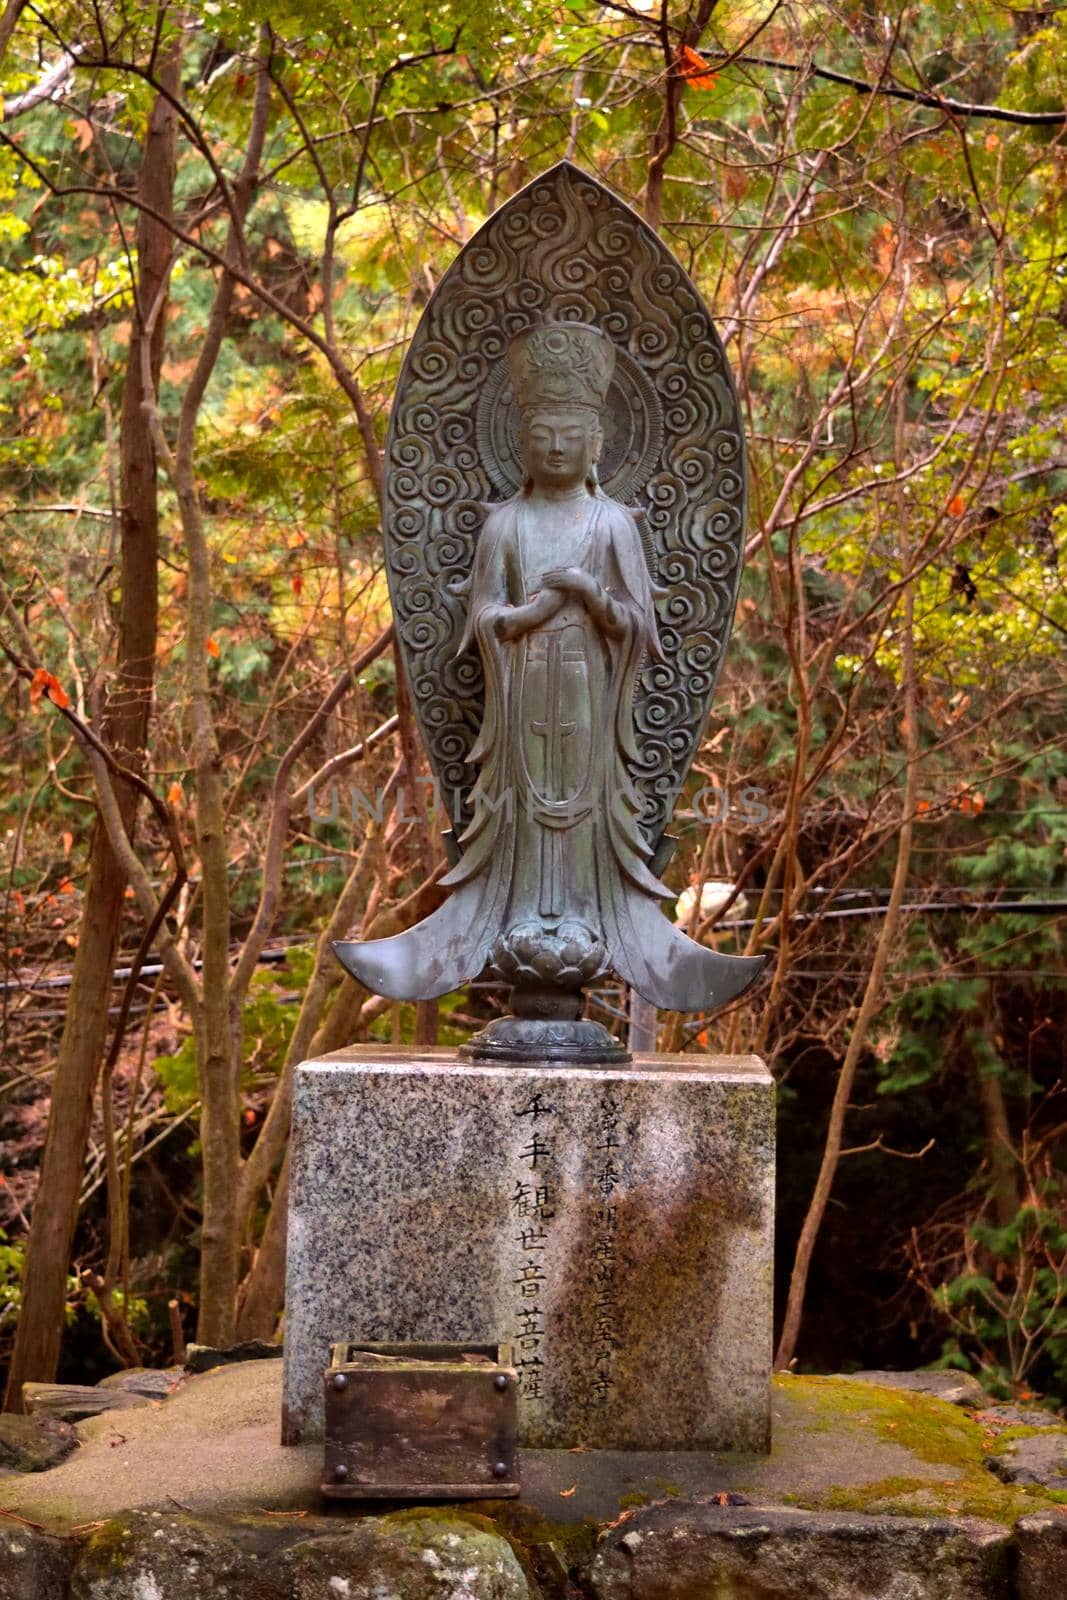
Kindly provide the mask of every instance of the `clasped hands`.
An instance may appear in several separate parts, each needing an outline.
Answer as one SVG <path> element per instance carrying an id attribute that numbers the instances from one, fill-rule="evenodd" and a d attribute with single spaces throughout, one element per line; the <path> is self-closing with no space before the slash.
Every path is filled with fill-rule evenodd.
<path id="1" fill-rule="evenodd" d="M 577 567 L 552 568 L 542 576 L 543 587 L 534 599 L 523 605 L 512 607 L 499 618 L 496 625 L 497 635 L 506 640 L 514 640 L 552 618 L 565 602 L 568 595 L 574 595 L 595 606 L 606 597 L 599 583 L 589 572 Z"/>
<path id="2" fill-rule="evenodd" d="M 586 570 L 578 567 L 559 567 L 547 571 L 543 577 L 543 582 L 547 588 L 567 594 L 572 594 L 588 600 L 597 598 L 601 591 L 600 586 L 595 578 Z"/>

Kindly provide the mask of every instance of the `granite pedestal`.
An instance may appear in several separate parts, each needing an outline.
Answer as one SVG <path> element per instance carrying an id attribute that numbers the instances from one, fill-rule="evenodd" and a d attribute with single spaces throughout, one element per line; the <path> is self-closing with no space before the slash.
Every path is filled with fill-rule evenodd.
<path id="1" fill-rule="evenodd" d="M 453 1051 L 354 1047 L 303 1065 L 297 1072 L 292 1143 L 285 1336 L 283 1442 L 292 1443 L 321 1434 L 323 1374 L 332 1344 L 343 1340 L 511 1342 L 520 1384 L 520 1443 L 533 1447 L 766 1451 L 769 1445 L 775 1106 L 771 1076 L 758 1057 L 638 1056 L 631 1067 L 591 1069 L 459 1062 Z"/>

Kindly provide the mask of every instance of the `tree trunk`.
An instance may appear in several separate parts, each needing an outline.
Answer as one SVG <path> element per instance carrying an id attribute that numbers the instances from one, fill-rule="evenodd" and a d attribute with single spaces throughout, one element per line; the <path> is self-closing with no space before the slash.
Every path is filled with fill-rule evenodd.
<path id="1" fill-rule="evenodd" d="M 679 137 L 679 116 L 686 83 L 679 59 L 679 50 L 693 49 L 698 46 L 719 0 L 699 0 L 679 30 L 676 43 L 671 34 L 665 0 L 661 15 L 660 40 L 663 57 L 664 102 L 660 120 L 653 136 L 642 206 L 645 220 L 652 229 L 659 230 L 662 213 L 662 195 L 666 164 L 677 145 Z"/>
<path id="2" fill-rule="evenodd" d="M 883 984 L 901 921 L 912 850 L 919 764 L 922 753 L 918 727 L 919 705 L 915 649 L 915 582 L 912 572 L 912 550 L 908 519 L 911 513 L 898 482 L 896 494 L 897 534 L 904 580 L 901 587 L 902 615 L 899 637 L 903 699 L 903 778 L 900 796 L 900 818 L 895 865 L 889 899 L 867 981 L 835 1089 L 820 1167 L 799 1238 L 791 1275 L 782 1330 L 774 1363 L 776 1370 L 787 1369 L 793 1361 L 800 1335 L 809 1271 L 842 1154 L 844 1127 L 853 1089 L 870 1028 L 885 1003 Z M 894 462 L 899 474 L 905 460 L 906 386 L 897 381 Z M 906 300 L 908 279 L 902 278 L 902 298 Z M 897 262 L 906 259 L 901 243 Z M 901 217 L 900 236 L 903 241 L 904 227 Z"/>
<path id="3" fill-rule="evenodd" d="M 170 452 L 152 397 L 156 437 L 177 497 L 184 540 L 187 571 L 185 667 L 196 792 L 195 832 L 202 870 L 202 1014 L 195 1038 L 200 1092 L 203 1195 L 197 1339 L 201 1344 L 224 1345 L 233 1340 L 239 1263 L 238 1190 L 240 1170 L 239 1079 L 242 1039 L 240 995 L 231 996 L 229 946 L 231 931 L 226 826 L 226 801 L 208 655 L 213 603 L 211 560 L 200 503 L 196 470 L 196 429 L 201 407 L 228 330 L 236 283 L 233 271 L 244 255 L 243 228 L 254 197 L 267 125 L 271 90 L 269 29 L 261 28 L 254 104 L 240 172 L 232 186 L 231 218 L 221 272 L 197 361 L 182 402 L 174 451 Z"/>
<path id="4" fill-rule="evenodd" d="M 287 1241 L 290 1157 L 287 1149 L 264 1230 L 237 1323 L 237 1336 L 240 1340 L 271 1339 L 276 1330 L 284 1301 Z"/>
<path id="5" fill-rule="evenodd" d="M 980 1023 L 968 1031 L 967 1044 L 978 1087 L 983 1119 L 990 1194 L 998 1227 L 1006 1229 L 1014 1220 L 1022 1203 L 1019 1163 L 1006 1099 L 1004 1094 L 999 1055 L 993 1042 L 996 1027 L 995 1012 L 990 988 L 986 985 L 980 1007 Z"/>
<path id="6" fill-rule="evenodd" d="M 127 879 L 98 820 L 90 840 L 88 877 L 65 1023 L 54 1070 L 47 1134 L 28 1242 L 21 1309 L 5 1399 L 6 1409 L 21 1410 L 21 1386 L 25 1380 L 53 1381 L 58 1367 L 66 1288 L 95 1089 L 106 1046 L 109 1002 Z M 171 236 L 165 227 L 140 210 L 137 231 L 138 271 L 137 305 L 123 390 L 120 447 L 121 499 L 121 590 L 116 671 L 103 722 L 103 736 L 123 764 L 139 770 L 143 762 L 154 678 L 158 606 L 158 512 L 155 450 L 142 410 L 141 319 L 153 305 L 165 281 L 171 254 Z M 177 120 L 173 104 L 161 95 L 154 105 L 146 134 L 138 185 L 140 198 L 161 216 L 169 214 L 173 198 Z M 137 791 L 122 782 L 115 782 L 124 827 L 131 832 L 137 809 Z M 156 318 L 151 349 L 152 371 L 159 374 L 165 318 Z M 176 53 L 165 62 L 161 75 L 165 87 L 177 94 L 180 64 Z"/>
<path id="7" fill-rule="evenodd" d="M 986 1155 L 990 1176 L 990 1188 L 998 1227 L 1006 1228 L 1015 1220 L 1021 1205 L 1018 1159 L 1014 1152 L 1010 1121 L 1001 1081 L 994 1069 L 984 1064 L 976 1064 L 985 1133 Z"/>
<path id="8" fill-rule="evenodd" d="M 345 936 L 364 891 L 364 863 L 374 835 L 368 833 L 344 888 L 318 942 L 315 965 L 287 1051 L 279 1086 L 254 1150 L 245 1165 L 239 1200 L 240 1222 L 250 1229 L 259 1195 L 289 1137 L 295 1070 L 307 1055 L 329 997 L 335 961 L 332 951 L 333 941 Z M 281 1312 L 284 1289 L 289 1173 L 289 1158 L 287 1149 L 256 1258 L 244 1285 L 236 1332 L 239 1339 L 269 1338 Z"/>

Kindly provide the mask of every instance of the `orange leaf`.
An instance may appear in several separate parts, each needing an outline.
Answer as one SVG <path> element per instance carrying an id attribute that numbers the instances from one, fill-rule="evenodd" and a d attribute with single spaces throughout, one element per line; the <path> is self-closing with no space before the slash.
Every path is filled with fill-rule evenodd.
<path id="1" fill-rule="evenodd" d="M 208 655 L 217 659 L 220 655 L 220 646 L 214 638 L 209 637 L 206 642 L 205 648 Z"/>
<path id="2" fill-rule="evenodd" d="M 930 808 L 930 803 L 925 800 L 919 800 L 916 805 L 916 814 L 921 815 L 929 812 Z"/>
<path id="3" fill-rule="evenodd" d="M 92 142 L 94 134 L 92 125 L 89 121 L 82 119 L 74 119 L 74 130 L 77 140 L 79 151 L 84 152 Z"/>
<path id="4" fill-rule="evenodd" d="M 305 581 L 302 575 L 296 574 L 291 581 L 291 586 L 295 595 L 299 596 L 303 592 Z"/>
<path id="5" fill-rule="evenodd" d="M 70 879 L 66 877 L 59 886 L 59 892 L 62 894 L 73 895 L 75 891 L 74 886 Z"/>
<path id="6" fill-rule="evenodd" d="M 975 793 L 971 796 L 972 808 L 975 814 L 981 814 L 984 810 L 986 801 L 981 793 Z"/>
<path id="7" fill-rule="evenodd" d="M 12 896 L 17 912 L 21 915 L 25 915 L 25 901 L 21 892 L 15 889 Z"/>
<path id="8" fill-rule="evenodd" d="M 184 800 L 184 792 L 180 783 L 176 781 L 170 785 L 167 794 L 167 799 L 169 804 L 173 806 L 179 806 L 183 804 Z"/>
<path id="9" fill-rule="evenodd" d="M 62 709 L 70 705 L 69 698 L 55 676 L 42 667 L 38 667 L 34 672 L 30 686 L 30 696 L 31 706 L 36 708 L 43 694 L 57 706 Z"/>
<path id="10" fill-rule="evenodd" d="M 717 74 L 710 71 L 702 56 L 688 45 L 681 45 L 676 59 L 682 76 L 689 85 L 699 90 L 710 90 L 716 85 Z"/>
<path id="11" fill-rule="evenodd" d="M 965 503 L 961 495 L 957 493 L 948 501 L 947 510 L 953 516 L 960 516 L 964 513 L 965 507 Z"/>
<path id="12" fill-rule="evenodd" d="M 251 1108 L 247 1108 L 243 1114 L 243 1119 L 246 1125 L 251 1125 L 255 1123 L 256 1119 L 256 1112 Z"/>

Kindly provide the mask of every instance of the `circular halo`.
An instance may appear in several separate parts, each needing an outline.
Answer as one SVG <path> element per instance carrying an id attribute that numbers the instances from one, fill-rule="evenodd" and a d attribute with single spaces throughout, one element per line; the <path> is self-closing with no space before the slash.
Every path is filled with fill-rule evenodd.
<path id="1" fill-rule="evenodd" d="M 657 469 L 663 443 L 662 409 L 658 395 L 647 375 L 625 348 L 615 346 L 616 362 L 601 418 L 604 440 L 599 469 L 601 488 L 612 498 L 627 505 Z M 482 465 L 494 488 L 509 498 L 522 488 L 520 413 L 512 391 L 504 357 L 493 365 L 481 390 L 476 413 L 476 437 Z"/>

